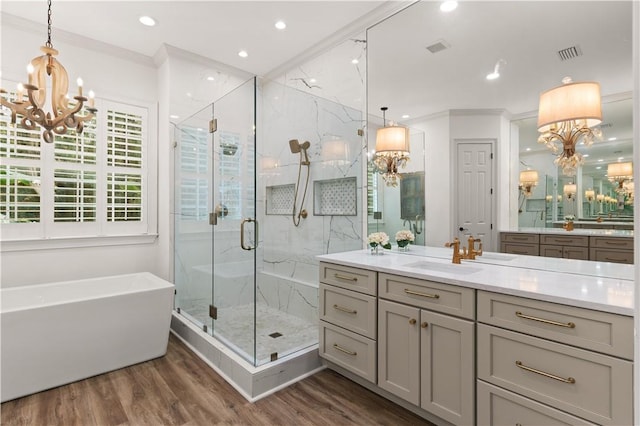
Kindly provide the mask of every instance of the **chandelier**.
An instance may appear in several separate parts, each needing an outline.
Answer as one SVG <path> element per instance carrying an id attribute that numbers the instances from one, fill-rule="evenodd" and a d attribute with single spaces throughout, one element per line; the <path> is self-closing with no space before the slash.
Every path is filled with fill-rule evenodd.
<path id="1" fill-rule="evenodd" d="M 0 89 L 0 104 L 11 110 L 11 123 L 16 124 L 17 116 L 21 116 L 20 125 L 27 130 L 35 130 L 39 125 L 43 130 L 42 136 L 45 142 L 49 143 L 53 142 L 53 133 L 60 135 L 66 134 L 68 129 L 75 129 L 77 133 L 82 133 L 85 121 L 92 119 L 95 113 L 93 92 L 89 91 L 89 99 L 83 96 L 82 80 L 77 78 L 78 94 L 73 97 L 75 103 L 70 103 L 68 94 L 69 82 L 67 71 L 55 57 L 59 52 L 53 48 L 51 40 L 51 0 L 48 0 L 48 37 L 46 43 L 40 48 L 44 55 L 34 58 L 27 67 L 28 75 L 28 84 L 18 84 L 15 102 L 11 102 L 8 98 L 8 94 L 4 89 Z M 50 77 L 51 82 L 49 86 L 51 90 L 50 96 L 51 110 L 47 112 L 43 109 L 46 103 L 48 86 L 46 76 Z M 78 115 L 86 101 L 90 101 L 85 115 Z M 27 98 L 25 101 L 25 90 Z"/>
<path id="2" fill-rule="evenodd" d="M 387 107 L 382 107 L 383 119 L 383 127 L 377 130 L 376 135 L 375 157 L 373 161 L 377 172 L 381 174 L 387 186 L 396 187 L 400 178 L 398 171 L 399 168 L 404 167 L 409 160 L 409 129 L 405 127 L 396 126 L 391 123 L 386 127 L 385 115 Z"/>
<path id="3" fill-rule="evenodd" d="M 633 164 L 630 162 L 621 163 L 623 162 L 618 162 L 609 164 L 607 168 L 607 176 L 608 180 L 618 185 L 614 190 L 619 193 L 624 193 L 624 183 L 633 179 Z"/>
<path id="4" fill-rule="evenodd" d="M 559 154 L 554 162 L 558 166 L 562 168 L 562 173 L 567 176 L 575 176 L 578 167 L 584 163 L 583 155 L 576 151 L 576 146 L 581 140 L 587 147 L 593 144 L 594 139 L 602 140 L 602 131 L 596 126 L 602 122 L 600 87 L 597 82 L 579 82 L 573 83 L 570 77 L 564 77 L 562 85 L 542 93 L 540 97 L 538 116 L 538 130 L 541 134 L 538 139 L 538 143 L 543 143 L 555 154 Z"/>

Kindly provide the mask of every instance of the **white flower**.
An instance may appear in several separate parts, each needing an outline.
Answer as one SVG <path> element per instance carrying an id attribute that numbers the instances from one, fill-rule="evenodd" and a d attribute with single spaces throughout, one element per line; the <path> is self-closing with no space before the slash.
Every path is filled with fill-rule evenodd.
<path id="1" fill-rule="evenodd" d="M 384 246 L 388 244 L 389 243 L 389 239 L 388 235 L 384 232 L 374 232 L 376 233 L 371 233 L 368 237 L 368 243 L 371 244 L 378 244 Z"/>
<path id="2" fill-rule="evenodd" d="M 564 219 L 568 221 L 572 221 L 575 220 L 575 216 L 573 215 L 568 215 L 564 216 Z"/>
<path id="3" fill-rule="evenodd" d="M 395 238 L 396 241 L 408 241 L 406 240 L 413 242 L 415 239 L 414 234 L 409 230 L 401 230 L 396 233 Z"/>

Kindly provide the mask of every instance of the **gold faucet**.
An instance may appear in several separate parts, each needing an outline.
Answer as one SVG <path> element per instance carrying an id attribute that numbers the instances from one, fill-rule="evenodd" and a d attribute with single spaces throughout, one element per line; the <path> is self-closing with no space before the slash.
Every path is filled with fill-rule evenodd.
<path id="1" fill-rule="evenodd" d="M 481 256 L 483 252 L 481 239 L 474 239 L 471 234 L 468 239 L 468 246 L 463 248 L 463 258 L 466 259 L 475 260 L 476 256 Z M 475 249 L 475 243 L 478 242 L 479 246 L 478 250 Z"/>
<path id="2" fill-rule="evenodd" d="M 461 262 L 460 244 L 460 240 L 456 237 L 454 237 L 453 242 L 449 242 L 445 243 L 445 247 L 453 247 L 453 252 L 452 263 L 456 264 L 460 264 Z"/>

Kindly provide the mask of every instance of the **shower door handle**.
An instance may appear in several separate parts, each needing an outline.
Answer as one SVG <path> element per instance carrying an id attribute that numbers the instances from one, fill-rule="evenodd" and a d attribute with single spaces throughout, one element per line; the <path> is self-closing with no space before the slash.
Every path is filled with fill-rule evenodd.
<path id="1" fill-rule="evenodd" d="M 252 250 L 256 249 L 258 242 L 258 221 L 252 218 L 242 219 L 240 226 L 240 245 L 243 250 Z M 245 225 L 247 222 L 254 223 L 254 241 L 255 245 L 251 246 L 247 246 L 244 242 L 245 238 L 244 239 L 245 231 Z"/>

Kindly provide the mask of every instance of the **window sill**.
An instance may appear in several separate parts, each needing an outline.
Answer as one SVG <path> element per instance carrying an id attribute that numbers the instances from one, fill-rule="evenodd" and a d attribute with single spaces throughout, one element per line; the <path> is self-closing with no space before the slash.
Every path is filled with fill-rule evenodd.
<path id="1" fill-rule="evenodd" d="M 75 248 L 113 246 L 141 244 L 151 244 L 157 240 L 158 234 L 145 234 L 143 235 L 121 235 L 107 236 L 73 237 L 38 239 L 6 240 L 0 242 L 0 252 L 10 252 Z"/>

